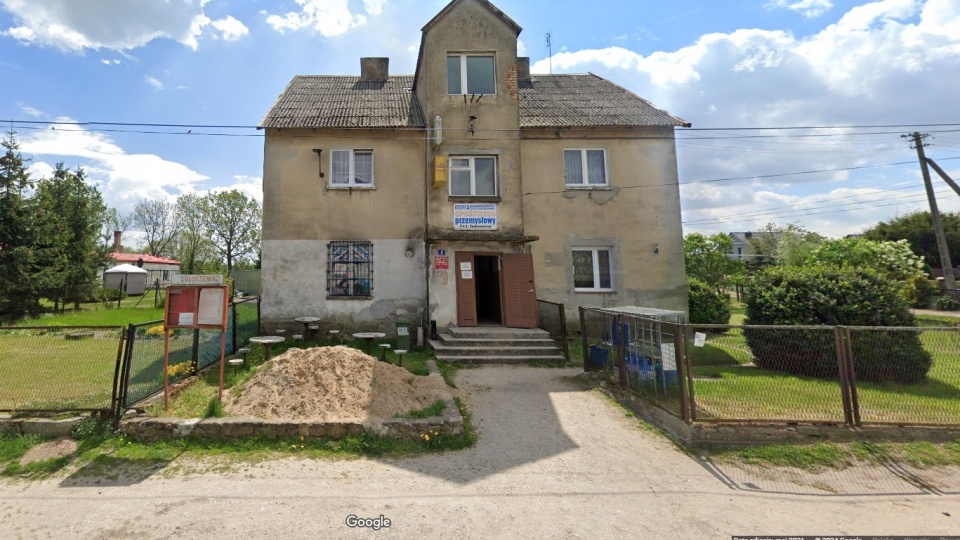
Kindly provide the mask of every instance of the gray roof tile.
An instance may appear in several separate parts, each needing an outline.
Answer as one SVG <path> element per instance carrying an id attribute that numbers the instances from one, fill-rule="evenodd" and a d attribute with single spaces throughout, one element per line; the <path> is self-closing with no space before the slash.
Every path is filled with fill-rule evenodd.
<path id="1" fill-rule="evenodd" d="M 652 104 L 618 85 L 592 74 L 532 75 L 530 81 L 520 81 L 520 127 L 553 127 L 690 126 L 686 121 L 654 107 Z"/>
<path id="2" fill-rule="evenodd" d="M 425 127 L 422 111 L 411 89 L 414 77 L 408 76 L 393 76 L 382 82 L 361 82 L 358 76 L 295 76 L 260 123 L 261 128 L 373 128 L 396 127 Z"/>
<path id="3" fill-rule="evenodd" d="M 290 83 L 261 122 L 261 128 L 367 128 L 422 127 L 426 126 L 420 105 L 412 90 L 413 76 L 392 76 L 385 82 L 361 82 L 357 76 L 296 76 Z M 639 126 L 689 126 L 688 122 L 655 107 L 647 101 L 619 86 L 593 74 L 577 75 L 533 75 L 529 81 L 520 81 L 520 127 L 616 127 Z"/>

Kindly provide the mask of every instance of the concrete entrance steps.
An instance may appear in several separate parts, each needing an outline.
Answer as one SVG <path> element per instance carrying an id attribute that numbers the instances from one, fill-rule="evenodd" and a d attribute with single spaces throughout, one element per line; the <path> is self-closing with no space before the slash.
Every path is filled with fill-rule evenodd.
<path id="1" fill-rule="evenodd" d="M 437 359 L 450 362 L 470 363 L 511 364 L 535 361 L 555 362 L 564 360 L 564 356 L 546 331 L 539 329 L 522 329 L 487 326 L 465 328 L 461 327 L 450 327 L 444 332 L 439 333 L 439 340 L 428 341 Z"/>

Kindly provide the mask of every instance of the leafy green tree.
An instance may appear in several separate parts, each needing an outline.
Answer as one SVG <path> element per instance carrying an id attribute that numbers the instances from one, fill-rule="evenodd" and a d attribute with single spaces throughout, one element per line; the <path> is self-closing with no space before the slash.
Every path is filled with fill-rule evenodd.
<path id="1" fill-rule="evenodd" d="M 685 265 L 688 278 L 696 278 L 713 287 L 720 292 L 732 276 L 741 274 L 744 270 L 743 262 L 732 258 L 728 255 L 732 252 L 733 240 L 727 234 L 718 233 L 709 237 L 699 233 L 690 233 L 684 237 Z"/>
<path id="2" fill-rule="evenodd" d="M 748 239 L 751 253 L 772 259 L 780 266 L 802 266 L 815 248 L 824 241 L 824 237 L 815 232 L 809 231 L 797 224 L 793 223 L 782 226 L 769 222 L 762 230 L 755 233 Z"/>
<path id="3" fill-rule="evenodd" d="M 187 194 L 179 197 L 176 203 L 176 211 L 180 232 L 175 243 L 174 250 L 187 274 L 195 274 L 204 261 L 209 261 L 215 257 L 214 247 L 207 232 L 206 222 L 201 205 L 202 198 L 195 194 Z"/>
<path id="4" fill-rule="evenodd" d="M 911 303 L 918 297 L 918 282 L 925 279 L 925 267 L 924 260 L 912 251 L 907 241 L 887 242 L 875 241 L 862 238 L 844 238 L 825 241 L 809 255 L 808 261 L 813 264 L 845 269 L 869 269 L 891 282 L 893 286 L 901 290 L 902 296 Z"/>
<path id="5" fill-rule="evenodd" d="M 32 277 L 34 262 L 33 239 L 34 230 L 32 225 L 28 199 L 24 195 L 24 191 L 32 187 L 14 132 L 9 132 L 9 139 L 3 139 L 2 146 L 5 151 L 0 158 L 0 270 L 0 322 L 13 322 L 39 307 Z"/>
<path id="6" fill-rule="evenodd" d="M 101 229 L 107 213 L 107 209 L 98 190 L 85 182 L 85 176 L 82 168 L 72 172 L 66 169 L 62 163 L 58 163 L 51 178 L 42 180 L 38 183 L 35 198 L 35 215 L 38 234 L 37 247 L 39 264 L 34 276 L 41 288 L 43 296 L 65 304 L 72 301 L 77 309 L 80 303 L 90 297 L 97 284 L 97 271 L 104 262 L 106 250 L 100 239 Z"/>
<path id="7" fill-rule="evenodd" d="M 172 242 L 178 231 L 177 215 L 175 204 L 167 201 L 143 199 L 137 203 L 131 216 L 134 227 L 144 233 L 144 239 L 146 243 L 146 249 L 150 255 L 159 256 L 167 255 Z"/>
<path id="8" fill-rule="evenodd" d="M 199 207 L 204 220 L 204 226 L 217 251 L 225 262 L 227 275 L 233 268 L 235 263 L 249 257 L 259 255 L 262 221 L 262 211 L 258 203 L 237 190 L 210 193 L 199 201 Z"/>
<path id="9" fill-rule="evenodd" d="M 915 254 L 921 255 L 928 266 L 940 268 L 941 264 L 936 240 L 933 229 L 930 213 L 926 212 L 916 212 L 896 217 L 888 221 L 881 222 L 863 232 L 864 238 L 881 241 L 891 241 L 906 240 Z M 952 263 L 955 267 L 960 261 L 960 212 L 943 212 L 942 216 L 948 247 L 953 259 Z"/>

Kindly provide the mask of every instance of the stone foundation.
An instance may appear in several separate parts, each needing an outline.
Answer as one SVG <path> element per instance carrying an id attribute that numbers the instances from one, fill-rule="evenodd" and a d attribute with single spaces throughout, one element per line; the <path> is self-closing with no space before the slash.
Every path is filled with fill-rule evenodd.
<path id="1" fill-rule="evenodd" d="M 672 413 L 653 404 L 637 394 L 601 380 L 598 385 L 606 394 L 637 413 L 641 418 L 657 427 L 671 438 L 689 447 L 712 446 L 741 446 L 788 443 L 797 444 L 821 442 L 853 442 L 860 441 L 883 442 L 909 442 L 913 441 L 950 442 L 960 439 L 960 427 L 911 426 L 907 425 L 870 425 L 853 428 L 844 424 L 810 423 L 781 423 L 695 422 L 688 424 Z"/>
<path id="2" fill-rule="evenodd" d="M 133 439 L 147 443 L 164 440 L 187 438 L 202 440 L 233 440 L 255 438 L 272 440 L 319 439 L 338 439 L 349 436 L 358 436 L 367 432 L 389 437 L 407 439 L 419 439 L 423 433 L 434 433 L 453 436 L 463 434 L 463 418 L 453 401 L 447 401 L 443 415 L 421 419 L 388 419 L 376 422 L 311 422 L 246 418 L 217 418 L 195 419 L 159 418 L 140 416 L 128 417 L 121 421 L 119 430 Z"/>

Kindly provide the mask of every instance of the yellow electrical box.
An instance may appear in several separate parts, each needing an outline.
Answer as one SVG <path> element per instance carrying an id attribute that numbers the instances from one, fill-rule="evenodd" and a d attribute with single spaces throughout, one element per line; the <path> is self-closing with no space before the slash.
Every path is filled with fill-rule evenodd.
<path id="1" fill-rule="evenodd" d="M 436 155 L 434 162 L 434 178 L 432 187 L 439 188 L 447 184 L 448 178 L 448 156 Z"/>

